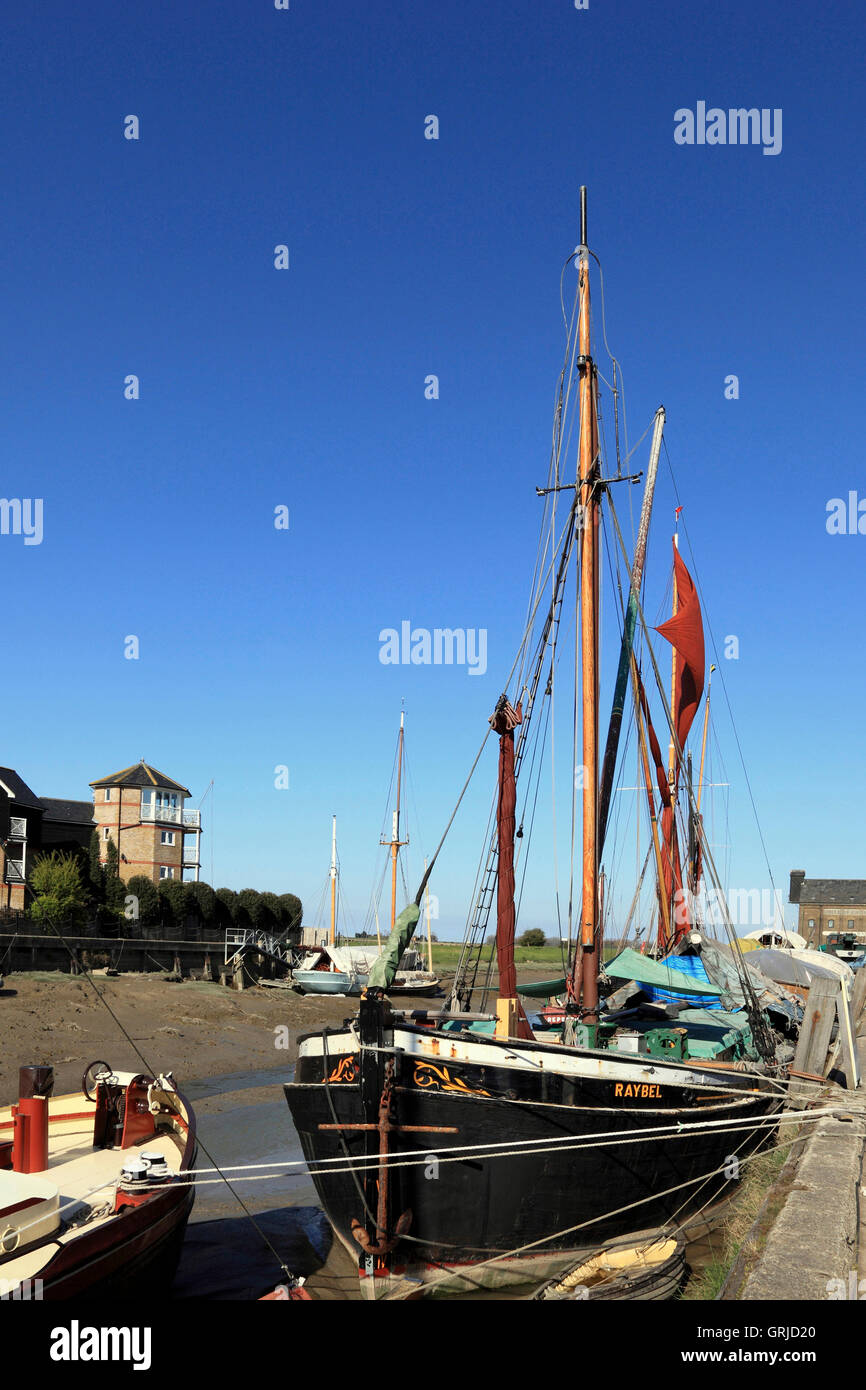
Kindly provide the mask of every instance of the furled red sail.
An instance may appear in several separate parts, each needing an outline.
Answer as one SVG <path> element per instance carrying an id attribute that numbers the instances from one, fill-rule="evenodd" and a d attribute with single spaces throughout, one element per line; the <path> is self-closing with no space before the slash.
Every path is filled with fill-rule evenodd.
<path id="1" fill-rule="evenodd" d="M 674 706 L 674 723 L 680 750 L 682 750 L 698 709 L 703 691 L 705 674 L 705 652 L 703 626 L 697 592 L 691 576 L 674 544 L 674 567 L 677 597 L 677 611 L 673 617 L 656 629 L 674 648 L 678 657 Z M 665 849 L 665 888 L 671 908 L 671 925 L 674 942 L 690 929 L 690 915 L 683 883 L 673 799 L 665 800 L 662 818 L 662 832 Z M 679 782 L 680 765 L 677 759 L 673 781 L 675 789 Z"/>
<path id="2" fill-rule="evenodd" d="M 646 695 L 641 678 L 638 673 L 638 691 L 647 729 L 647 741 L 654 766 L 662 803 L 661 830 L 663 883 L 658 890 L 665 895 L 671 927 L 671 937 L 667 938 L 664 931 L 664 914 L 659 915 L 659 945 L 662 950 L 669 950 L 682 935 L 691 929 L 691 921 L 686 894 L 683 889 L 682 872 L 673 800 L 657 737 L 652 722 Z"/>
<path id="3" fill-rule="evenodd" d="M 696 714 L 704 688 L 705 668 L 704 635 L 699 601 L 693 581 L 676 547 L 674 547 L 674 567 L 677 587 L 678 611 L 673 617 L 655 629 L 675 648 L 679 657 L 675 706 L 675 724 L 679 745 L 682 749 Z"/>

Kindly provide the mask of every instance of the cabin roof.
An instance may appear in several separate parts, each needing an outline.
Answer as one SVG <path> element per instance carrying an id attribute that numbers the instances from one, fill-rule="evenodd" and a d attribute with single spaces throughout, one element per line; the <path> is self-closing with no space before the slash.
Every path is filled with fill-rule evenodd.
<path id="1" fill-rule="evenodd" d="M 90 783 L 92 788 L 100 788 L 113 786 L 124 787 L 138 787 L 142 788 L 157 787 L 178 791 L 187 796 L 192 795 L 188 789 L 143 761 Z"/>

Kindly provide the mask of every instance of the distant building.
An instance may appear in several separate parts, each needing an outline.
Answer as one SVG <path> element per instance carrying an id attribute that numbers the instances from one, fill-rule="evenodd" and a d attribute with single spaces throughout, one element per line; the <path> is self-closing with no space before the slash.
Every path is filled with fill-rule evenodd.
<path id="1" fill-rule="evenodd" d="M 120 877 L 125 881 L 136 875 L 144 875 L 155 883 L 171 878 L 182 880 L 186 868 L 196 882 L 200 877 L 201 811 L 184 809 L 184 802 L 191 794 L 188 789 L 141 760 L 135 765 L 90 783 L 94 791 L 93 816 L 99 838 L 101 863 L 106 861 L 109 840 L 113 840 L 118 852 Z"/>
<path id="2" fill-rule="evenodd" d="M 798 905 L 799 915 L 796 931 L 808 941 L 810 946 L 819 947 L 830 933 L 842 931 L 866 934 L 866 880 L 807 879 L 804 871 L 791 871 L 789 901 Z"/>
<path id="3" fill-rule="evenodd" d="M 86 849 L 94 826 L 92 803 L 52 798 L 39 798 L 13 769 L 0 767 L 0 909 L 23 909 L 27 906 L 25 882 L 36 853 L 56 851 L 68 852 L 79 847 Z"/>

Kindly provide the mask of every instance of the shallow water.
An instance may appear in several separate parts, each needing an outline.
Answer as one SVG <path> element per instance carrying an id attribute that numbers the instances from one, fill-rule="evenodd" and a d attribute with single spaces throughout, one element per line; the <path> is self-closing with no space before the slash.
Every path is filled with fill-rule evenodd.
<path id="1" fill-rule="evenodd" d="M 307 1276 L 326 1262 L 332 1243 L 332 1232 L 316 1198 L 281 1087 L 294 1070 L 286 1065 L 266 1072 L 229 1074 L 188 1082 L 183 1091 L 196 1108 L 200 1146 L 197 1169 L 202 1173 L 196 1185 L 196 1199 L 172 1293 L 172 1298 L 257 1299 L 283 1281 L 282 1262 L 292 1273 Z M 231 1188 L 215 1173 L 205 1171 L 216 1165 L 225 1173 Z M 262 1093 L 245 1104 L 244 1092 L 256 1089 Z M 295 1167 L 281 1168 L 275 1165 L 293 1160 Z M 256 1225 L 244 1211 L 238 1197 L 253 1215 Z M 224 1109 L 213 1105 L 225 1098 Z"/>

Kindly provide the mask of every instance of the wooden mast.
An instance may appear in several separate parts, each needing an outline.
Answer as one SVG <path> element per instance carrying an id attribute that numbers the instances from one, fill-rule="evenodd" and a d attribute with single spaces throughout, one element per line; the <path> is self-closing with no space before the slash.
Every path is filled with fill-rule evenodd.
<path id="1" fill-rule="evenodd" d="M 716 665 L 711 665 L 707 686 L 707 691 L 705 705 L 705 712 L 700 766 L 698 784 L 696 809 L 698 814 L 700 813 L 702 793 L 709 718 L 711 677 Z"/>
<path id="2" fill-rule="evenodd" d="M 598 959 L 597 954 L 598 898 L 598 555 L 599 498 L 597 460 L 596 375 L 591 353 L 590 316 L 589 257 L 587 242 L 586 187 L 580 187 L 580 241 L 578 263 L 580 295 L 578 357 L 580 372 L 579 402 L 580 422 L 578 476 L 579 496 L 582 509 L 580 614 L 581 624 L 583 807 L 581 949 L 582 1022 L 592 1025 L 598 1022 Z"/>
<path id="3" fill-rule="evenodd" d="M 332 819 L 332 848 L 330 872 L 331 886 L 331 912 L 329 938 L 329 943 L 332 947 L 336 941 L 336 893 L 337 873 L 336 856 L 336 815 Z M 335 968 L 332 959 L 331 968 Z"/>
<path id="4" fill-rule="evenodd" d="M 401 711 L 398 744 L 397 794 L 396 809 L 393 814 L 392 827 L 392 837 L 390 841 L 381 840 L 381 844 L 389 844 L 391 852 L 391 911 L 390 926 L 392 930 L 396 921 L 397 885 L 397 865 L 399 848 L 408 843 L 408 839 L 401 842 L 399 828 L 400 816 L 404 730 L 404 711 Z"/>
<path id="5" fill-rule="evenodd" d="M 432 945 L 430 904 L 429 885 L 426 880 L 427 861 L 425 857 L 424 863 L 425 873 L 425 904 L 427 935 L 427 954 L 428 970 L 431 975 L 433 971 L 432 960 Z"/>

